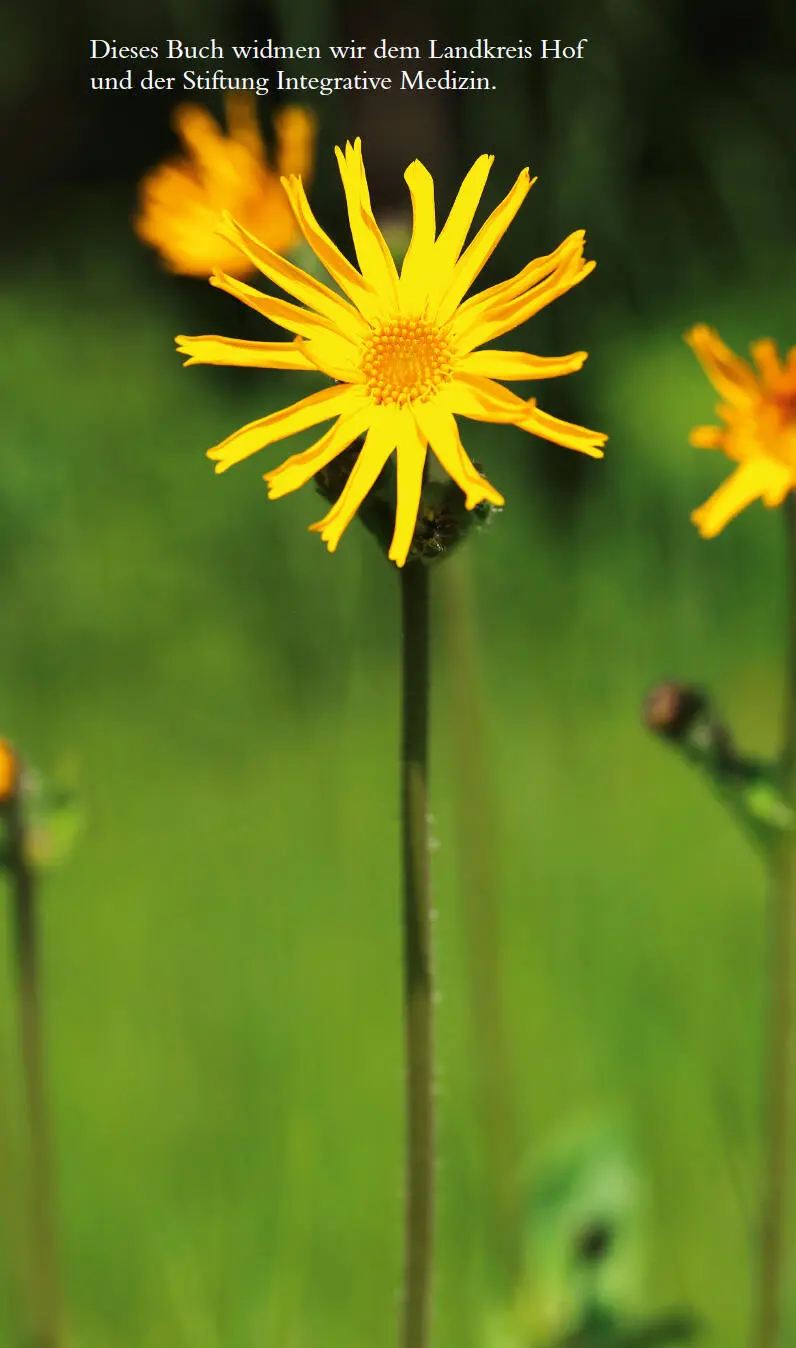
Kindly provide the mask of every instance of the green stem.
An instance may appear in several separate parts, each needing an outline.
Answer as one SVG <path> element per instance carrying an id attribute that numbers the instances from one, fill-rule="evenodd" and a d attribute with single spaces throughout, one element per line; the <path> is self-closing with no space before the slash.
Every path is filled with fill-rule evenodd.
<path id="1" fill-rule="evenodd" d="M 429 578 L 424 564 L 410 561 L 401 571 L 402 615 L 402 730 L 401 765 L 404 970 L 407 1128 L 405 1258 L 402 1348 L 428 1348 L 433 1254 L 434 1134 L 432 918 L 429 869 L 428 802 L 429 654 Z"/>
<path id="2" fill-rule="evenodd" d="M 761 1219 L 759 1283 L 753 1337 L 754 1348 L 773 1348 L 783 1340 L 783 1317 L 789 1266 L 787 1217 L 790 1199 L 790 1155 L 793 1122 L 794 974 L 796 962 L 796 831 L 792 827 L 772 853 L 772 889 L 769 925 L 768 1017 L 766 1030 L 764 1176 Z M 784 505 L 787 543 L 787 655 L 782 770 L 789 804 L 796 809 L 796 496 L 791 492 Z"/>
<path id="3" fill-rule="evenodd" d="M 34 874 L 26 855 L 25 829 L 20 792 L 18 785 L 6 806 L 8 834 L 8 864 L 12 885 L 12 902 L 18 984 L 20 1040 L 26 1104 L 29 1157 L 29 1219 L 31 1250 L 31 1290 L 33 1301 L 31 1348 L 58 1348 L 60 1343 L 58 1269 L 56 1256 L 54 1185 L 43 1064 L 37 900 Z"/>

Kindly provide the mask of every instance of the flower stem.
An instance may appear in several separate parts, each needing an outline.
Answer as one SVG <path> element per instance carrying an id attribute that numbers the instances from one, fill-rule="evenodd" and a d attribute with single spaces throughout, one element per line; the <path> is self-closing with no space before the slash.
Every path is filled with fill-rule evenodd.
<path id="1" fill-rule="evenodd" d="M 769 925 L 768 1013 L 765 1054 L 765 1144 L 760 1246 L 759 1284 L 753 1338 L 754 1348 L 773 1348 L 783 1340 L 783 1316 L 789 1266 L 787 1218 L 790 1198 L 790 1153 L 793 1127 L 794 973 L 796 969 L 796 831 L 792 828 L 772 851 L 772 886 Z M 787 639 L 784 730 L 781 766 L 788 802 L 796 808 L 796 495 L 791 493 L 784 504 L 787 542 Z"/>
<path id="2" fill-rule="evenodd" d="M 57 1348 L 60 1343 L 59 1296 L 54 1210 L 54 1187 L 42 1046 L 39 946 L 37 916 L 37 898 L 34 874 L 26 855 L 24 822 L 20 789 L 18 784 L 6 807 L 8 835 L 8 868 L 11 879 L 14 932 L 18 983 L 20 1040 L 26 1104 L 29 1163 L 29 1229 L 31 1268 L 31 1293 L 33 1306 L 30 1348 Z"/>
<path id="3" fill-rule="evenodd" d="M 429 572 L 422 563 L 410 561 L 401 571 L 402 619 L 402 727 L 401 766 L 404 974 L 407 1114 L 405 1261 L 402 1348 L 428 1348 L 433 1254 L 434 1134 L 432 921 L 429 866 L 428 809 L 429 648 Z"/>

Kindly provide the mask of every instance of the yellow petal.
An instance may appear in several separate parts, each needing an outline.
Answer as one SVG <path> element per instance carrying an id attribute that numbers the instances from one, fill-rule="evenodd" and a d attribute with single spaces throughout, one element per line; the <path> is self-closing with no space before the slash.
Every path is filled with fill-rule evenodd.
<path id="1" fill-rule="evenodd" d="M 400 419 L 391 409 L 380 409 L 369 428 L 363 447 L 346 485 L 336 503 L 323 519 L 310 527 L 312 531 L 319 532 L 330 552 L 335 551 L 344 530 L 351 521 L 367 495 L 374 485 L 394 448 Z"/>
<path id="2" fill-rule="evenodd" d="M 436 316 L 438 322 L 443 323 L 450 318 L 503 237 L 519 210 L 532 185 L 527 167 L 518 177 L 511 190 L 486 221 L 460 258 L 454 269 L 452 278 L 445 288 Z"/>
<path id="3" fill-rule="evenodd" d="M 399 568 L 404 566 L 414 536 L 422 492 L 424 466 L 426 459 L 426 441 L 410 411 L 403 411 L 397 430 L 397 504 L 394 531 L 388 556 Z"/>
<path id="4" fill-rule="evenodd" d="M 518 273 L 504 281 L 480 291 L 462 304 L 456 317 L 466 325 L 474 314 L 482 315 L 493 308 L 500 308 L 507 303 L 528 292 L 568 261 L 582 257 L 585 240 L 585 231 L 573 231 L 551 254 L 532 260 Z"/>
<path id="5" fill-rule="evenodd" d="M 454 416 L 438 403 L 418 403 L 412 410 L 420 430 L 444 469 L 457 484 L 465 495 L 465 506 L 469 511 L 482 501 L 487 500 L 498 506 L 504 505 L 503 497 L 477 471 L 463 448 Z"/>
<path id="6" fill-rule="evenodd" d="M 708 378 L 721 396 L 734 407 L 747 409 L 759 396 L 759 383 L 748 363 L 736 355 L 723 342 L 715 330 L 704 324 L 698 324 L 685 335 L 686 342 L 691 346 Z"/>
<path id="7" fill-rule="evenodd" d="M 438 237 L 434 251 L 434 271 L 436 295 L 440 298 L 449 285 L 454 268 L 458 260 L 482 196 L 489 172 L 494 161 L 494 156 L 482 154 L 471 168 L 463 181 L 445 224 Z"/>
<path id="8" fill-rule="evenodd" d="M 381 294 L 393 304 L 397 304 L 398 276 L 392 255 L 370 209 L 370 201 L 361 154 L 361 142 L 357 139 L 353 145 L 347 144 L 344 154 L 337 146 L 335 151 L 346 199 L 349 222 L 354 246 L 361 272 Z"/>
<path id="9" fill-rule="evenodd" d="M 604 457 L 602 447 L 608 439 L 607 435 L 562 420 L 534 406 L 523 419 L 515 423 L 523 430 L 595 458 Z"/>
<path id="10" fill-rule="evenodd" d="M 366 430 L 370 414 L 369 406 L 340 417 L 334 426 L 309 449 L 293 455 L 277 468 L 264 475 L 265 480 L 269 485 L 269 498 L 274 499 L 281 497 L 299 488 L 353 443 L 355 439 Z"/>
<path id="11" fill-rule="evenodd" d="M 537 257 L 515 275 L 473 295 L 460 306 L 450 323 L 454 333 L 468 332 L 483 319 L 492 318 L 506 306 L 530 293 L 546 279 L 559 272 L 565 266 L 572 266 L 583 258 L 583 244 L 586 238 L 585 233 L 580 229 L 561 242 L 558 248 L 544 257 Z M 470 348 L 479 343 L 470 341 Z"/>
<path id="12" fill-rule="evenodd" d="M 552 378 L 576 372 L 581 368 L 587 358 L 587 352 L 577 352 L 561 357 L 541 357 L 526 353 L 497 350 L 470 352 L 457 363 L 457 369 L 463 373 L 485 376 L 497 380 L 520 381 Z"/>
<path id="13" fill-rule="evenodd" d="M 452 328 L 459 350 L 469 351 L 510 331 L 524 323 L 549 304 L 570 290 L 592 272 L 596 264 L 584 261 L 577 254 L 565 256 L 552 275 L 525 294 L 503 303 L 496 303 L 481 311 L 474 310 L 465 318 L 463 308 L 453 319 Z"/>
<path id="14" fill-rule="evenodd" d="M 328 335 L 332 330 L 330 323 L 315 313 L 272 296 L 266 295 L 250 286 L 223 273 L 216 272 L 210 279 L 210 284 L 228 293 L 276 324 L 301 336 L 310 337 L 323 334 Z"/>
<path id="15" fill-rule="evenodd" d="M 227 140 L 220 126 L 207 110 L 199 104 L 180 104 L 174 110 L 172 121 L 175 131 L 199 167 L 212 172 L 220 168 L 225 171 L 228 163 Z"/>
<path id="16" fill-rule="evenodd" d="M 269 247 L 261 243 L 225 211 L 218 233 L 237 247 L 259 271 L 303 304 L 308 305 L 353 341 L 361 341 L 368 331 L 367 326 L 361 315 L 338 294 Z"/>
<path id="17" fill-rule="evenodd" d="M 726 524 L 754 500 L 764 497 L 772 504 L 781 502 L 793 482 L 793 471 L 772 459 L 761 456 L 742 463 L 721 485 L 705 504 L 691 514 L 691 518 L 703 538 L 712 538 L 722 531 Z"/>
<path id="18" fill-rule="evenodd" d="M 197 209 L 206 209 L 206 197 L 203 187 L 185 160 L 175 160 L 159 166 L 146 175 L 141 184 L 140 195 L 142 208 L 146 211 L 158 206 L 190 221 Z"/>
<path id="19" fill-rule="evenodd" d="M 712 426 L 701 426 L 693 429 L 690 434 L 689 439 L 690 443 L 693 447 L 707 449 L 723 449 L 725 445 L 726 432 L 723 428 Z"/>
<path id="20" fill-rule="evenodd" d="M 230 137 L 246 147 L 254 157 L 266 163 L 267 157 L 256 111 L 255 97 L 252 93 L 238 92 L 228 92 L 225 97 L 226 124 Z"/>
<path id="21" fill-rule="evenodd" d="M 770 339 L 761 339 L 751 345 L 750 349 L 752 357 L 760 372 L 764 383 L 771 389 L 775 391 L 779 388 L 785 371 L 780 361 L 776 344 Z"/>
<path id="22" fill-rule="evenodd" d="M 310 371 L 317 367 L 307 357 L 296 342 L 271 343 L 215 336 L 199 336 L 193 337 L 180 335 L 175 338 L 178 353 L 189 356 L 184 365 L 206 364 Z"/>
<path id="23" fill-rule="evenodd" d="M 319 225 L 311 209 L 300 177 L 291 176 L 282 180 L 300 229 L 305 239 L 315 254 L 340 288 L 367 318 L 383 312 L 384 303 L 368 280 L 362 277 Z"/>
<path id="24" fill-rule="evenodd" d="M 777 478 L 772 474 L 768 485 L 763 494 L 763 500 L 765 505 L 770 508 L 778 507 L 796 484 L 796 479 L 793 470 L 787 470 Z"/>
<path id="25" fill-rule="evenodd" d="M 214 181 L 190 159 L 178 159 L 157 167 L 145 176 L 139 188 L 139 208 L 133 220 L 134 230 L 144 243 L 157 250 L 168 269 L 175 272 L 207 278 L 215 267 L 221 267 L 233 275 L 246 275 L 251 266 L 237 249 L 219 239 L 215 232 L 220 219 L 219 210 L 214 204 Z M 225 180 L 224 190 L 228 198 L 236 199 L 240 193 L 240 184 Z"/>
<path id="26" fill-rule="evenodd" d="M 292 405 L 246 425 L 207 452 L 207 457 L 216 461 L 216 472 L 221 472 L 271 444 L 331 418 L 348 414 L 362 405 L 363 393 L 344 385 L 337 385 L 313 394 Z"/>
<path id="27" fill-rule="evenodd" d="M 206 280 L 216 266 L 220 265 L 227 274 L 242 277 L 250 272 L 250 264 L 238 251 L 219 239 L 215 233 L 218 216 L 209 217 L 198 183 L 185 175 L 178 175 L 185 186 L 184 192 L 177 184 L 177 174 L 167 176 L 156 170 L 141 186 L 141 208 L 133 221 L 133 227 L 140 240 L 157 251 L 163 264 L 171 272 L 196 276 Z M 161 189 L 163 181 L 167 181 L 167 190 L 162 194 Z"/>
<path id="28" fill-rule="evenodd" d="M 357 360 L 355 351 L 348 345 L 344 347 L 343 340 L 336 334 L 329 334 L 326 338 L 317 337 L 308 342 L 299 337 L 295 341 L 313 368 L 340 383 L 364 385 L 365 379 Z"/>
<path id="29" fill-rule="evenodd" d="M 405 313 L 420 313 L 428 291 L 435 237 L 435 207 L 433 178 L 426 168 L 416 159 L 406 170 L 405 177 L 412 203 L 413 219 L 412 236 L 403 261 L 400 278 L 400 290 L 401 306 Z"/>
<path id="30" fill-rule="evenodd" d="M 273 121 L 276 138 L 276 167 L 279 175 L 299 175 L 306 181 L 313 171 L 317 130 L 317 118 L 310 109 L 296 105 L 283 108 L 274 114 Z"/>
<path id="31" fill-rule="evenodd" d="M 493 421 L 497 423 L 517 423 L 534 405 L 534 400 L 524 400 L 499 384 L 481 376 L 461 374 L 457 371 L 450 382 L 437 397 L 438 404 L 452 413 L 481 421 Z"/>

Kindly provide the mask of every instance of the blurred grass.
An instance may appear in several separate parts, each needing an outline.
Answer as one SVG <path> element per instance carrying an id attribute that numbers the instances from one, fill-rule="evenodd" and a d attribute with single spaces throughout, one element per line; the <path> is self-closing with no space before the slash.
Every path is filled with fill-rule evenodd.
<path id="1" fill-rule="evenodd" d="M 270 505 L 260 479 L 266 455 L 216 480 L 202 454 L 207 445 L 282 400 L 287 385 L 248 373 L 182 369 L 169 348 L 176 330 L 243 332 L 237 307 L 200 289 L 161 279 L 135 251 L 109 248 L 99 200 L 95 224 L 34 259 L 0 293 L 0 327 L 12 334 L 0 375 L 4 471 L 1 477 L 0 727 L 43 769 L 66 749 L 79 755 L 89 823 L 75 858 L 47 882 L 46 942 L 49 1045 L 60 1154 L 62 1227 L 74 1342 L 85 1348 L 239 1348 L 391 1344 L 400 1267 L 401 1059 L 397 858 L 395 578 L 353 527 L 333 560 L 304 527 L 323 512 L 311 489 Z M 693 320 L 713 321 L 740 345 L 766 331 L 787 341 L 794 286 L 780 275 L 766 288 L 677 300 L 641 336 L 609 312 L 591 325 L 590 420 L 613 436 L 573 527 L 558 531 L 521 471 L 539 443 L 510 432 L 468 428 L 467 443 L 510 502 L 474 548 L 501 829 L 506 986 L 521 1113 L 531 1161 L 578 1120 L 624 1117 L 637 1144 L 649 1196 L 646 1292 L 649 1309 L 690 1305 L 726 1348 L 745 1337 L 749 1227 L 737 1179 L 751 1192 L 755 1168 L 763 913 L 763 875 L 701 785 L 640 729 L 638 707 L 647 686 L 664 675 L 711 681 L 744 742 L 772 747 L 778 709 L 779 518 L 754 507 L 713 544 L 700 543 L 686 518 L 727 472 L 722 459 L 687 449 L 688 426 L 711 419 L 713 395 L 679 336 Z M 486 1291 L 480 1147 L 474 1123 L 450 793 L 445 651 L 439 653 L 434 781 L 440 979 L 441 1143 L 437 1343 L 478 1345 Z M 13 1051 L 9 977 L 0 988 L 0 1059 Z M 6 1285 L 0 1333 L 10 1343 L 15 1293 Z"/>

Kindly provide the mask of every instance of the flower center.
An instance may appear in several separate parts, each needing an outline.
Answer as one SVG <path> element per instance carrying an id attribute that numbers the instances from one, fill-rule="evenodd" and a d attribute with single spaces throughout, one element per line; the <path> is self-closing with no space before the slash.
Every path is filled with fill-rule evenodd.
<path id="1" fill-rule="evenodd" d="M 400 407 L 411 401 L 428 401 L 451 377 L 451 349 L 448 341 L 439 328 L 420 318 L 400 317 L 388 321 L 370 336 L 362 350 L 361 367 L 366 379 L 370 395 L 377 404 L 395 404 Z"/>
<path id="2" fill-rule="evenodd" d="M 773 396 L 763 412 L 760 424 L 762 433 L 761 438 L 769 453 L 791 468 L 796 468 L 796 390 L 792 391 L 787 390 Z"/>
<path id="3" fill-rule="evenodd" d="M 796 423 L 796 389 L 779 394 L 775 397 L 774 401 L 781 418 L 783 425 L 787 426 Z"/>

